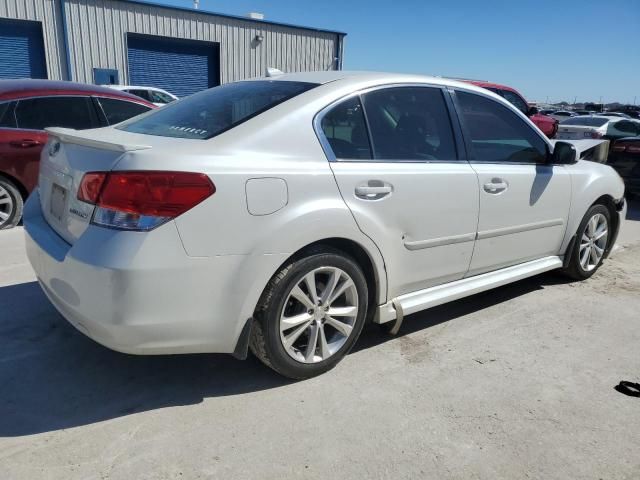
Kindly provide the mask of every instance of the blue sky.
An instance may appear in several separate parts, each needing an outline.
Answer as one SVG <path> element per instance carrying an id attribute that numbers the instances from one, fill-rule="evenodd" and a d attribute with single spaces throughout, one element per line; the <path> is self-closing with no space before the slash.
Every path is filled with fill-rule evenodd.
<path id="1" fill-rule="evenodd" d="M 640 0 L 564 0 L 458 1 L 400 0 L 392 1 L 368 0 L 200 0 L 200 9 L 243 16 L 250 11 L 263 12 L 268 20 L 346 31 L 344 69 L 420 73 L 490 80 L 516 87 L 529 101 L 574 101 L 597 101 L 602 95 L 604 102 L 619 101 L 625 103 L 640 102 Z M 160 3 L 189 7 L 193 6 L 193 0 L 151 0 Z"/>

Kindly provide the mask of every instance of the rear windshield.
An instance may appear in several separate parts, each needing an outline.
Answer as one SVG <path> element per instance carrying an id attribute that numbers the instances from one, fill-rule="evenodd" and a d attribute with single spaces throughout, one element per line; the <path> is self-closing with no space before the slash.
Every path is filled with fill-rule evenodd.
<path id="1" fill-rule="evenodd" d="M 598 127 L 602 126 L 607 123 L 609 119 L 597 117 L 575 117 L 559 122 L 563 125 L 587 126 L 594 127 Z"/>
<path id="2" fill-rule="evenodd" d="M 124 123 L 116 128 L 130 132 L 169 137 L 196 139 L 209 139 L 281 103 L 317 86 L 313 83 L 302 82 L 261 80 L 240 82 L 228 84 L 200 92 L 174 103 L 170 104 L 141 117 Z"/>

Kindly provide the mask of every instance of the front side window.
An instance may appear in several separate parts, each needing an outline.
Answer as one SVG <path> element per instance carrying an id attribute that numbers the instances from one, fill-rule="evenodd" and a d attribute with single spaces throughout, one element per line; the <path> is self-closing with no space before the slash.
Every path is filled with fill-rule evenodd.
<path id="1" fill-rule="evenodd" d="M 197 93 L 177 102 L 172 103 L 142 118 L 128 122 L 118 128 L 130 132 L 169 137 L 196 139 L 208 139 L 228 130 L 253 117 L 317 86 L 315 83 L 271 80 L 262 80 L 258 81 L 244 81 L 224 85 Z"/>
<path id="2" fill-rule="evenodd" d="M 323 117 L 321 126 L 324 134 L 327 139 L 336 158 L 341 159 L 354 159 L 363 160 L 372 159 L 372 157 L 368 135 L 362 107 L 359 97 L 357 96 L 344 101 L 336 106 Z"/>
<path id="3" fill-rule="evenodd" d="M 114 125 L 146 112 L 150 110 L 151 108 L 145 105 L 132 102 L 109 98 L 98 98 L 98 99 L 109 125 Z"/>
<path id="4" fill-rule="evenodd" d="M 364 95 L 364 106 L 371 133 L 374 157 L 376 160 L 449 161 L 457 158 L 453 133 L 447 108 L 441 89 L 429 87 L 392 87 L 373 91 Z"/>
<path id="5" fill-rule="evenodd" d="M 459 91 L 456 94 L 461 109 L 460 113 L 465 126 L 467 135 L 472 147 L 472 158 L 476 161 L 499 163 L 503 162 L 512 163 L 545 163 L 547 153 L 547 144 L 526 122 L 506 107 L 491 99 L 475 94 Z"/>
<path id="6" fill-rule="evenodd" d="M 16 128 L 16 123 L 14 111 L 16 102 L 6 102 L 4 103 L 0 103 L 0 128 Z"/>
<path id="7" fill-rule="evenodd" d="M 27 129 L 42 130 L 48 127 L 58 127 L 71 128 L 80 130 L 99 126 L 95 110 L 89 97 L 74 97 L 60 96 L 58 97 L 47 97 L 19 100 L 16 107 L 15 112 L 17 127 L 21 129 Z"/>
<path id="8" fill-rule="evenodd" d="M 526 102 L 517 94 L 511 91 L 507 90 L 503 90 L 503 97 L 512 104 L 519 110 L 527 116 L 529 108 Z"/>

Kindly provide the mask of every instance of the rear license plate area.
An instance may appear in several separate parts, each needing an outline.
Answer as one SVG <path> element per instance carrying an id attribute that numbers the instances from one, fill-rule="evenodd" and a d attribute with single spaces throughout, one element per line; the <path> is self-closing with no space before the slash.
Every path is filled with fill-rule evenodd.
<path id="1" fill-rule="evenodd" d="M 53 217 L 61 223 L 65 210 L 66 206 L 67 192 L 64 188 L 54 183 L 52 185 L 50 201 L 50 212 Z"/>

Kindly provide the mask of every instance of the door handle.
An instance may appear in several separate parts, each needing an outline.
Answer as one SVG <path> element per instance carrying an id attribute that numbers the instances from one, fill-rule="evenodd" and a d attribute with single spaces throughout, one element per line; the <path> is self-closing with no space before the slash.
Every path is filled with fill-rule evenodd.
<path id="1" fill-rule="evenodd" d="M 22 139 L 24 140 L 19 140 L 11 141 L 9 142 L 11 146 L 19 148 L 29 148 L 41 145 L 41 142 L 37 140 L 29 139 Z"/>
<path id="2" fill-rule="evenodd" d="M 355 195 L 359 198 L 365 200 L 377 200 L 382 198 L 392 193 L 394 188 L 389 184 L 380 181 L 374 180 L 370 180 L 366 185 L 362 185 L 356 186 L 355 191 Z"/>
<path id="3" fill-rule="evenodd" d="M 496 194 L 500 193 L 504 191 L 508 188 L 508 184 L 505 180 L 498 178 L 494 178 L 489 182 L 484 184 L 483 188 L 487 193 Z"/>

